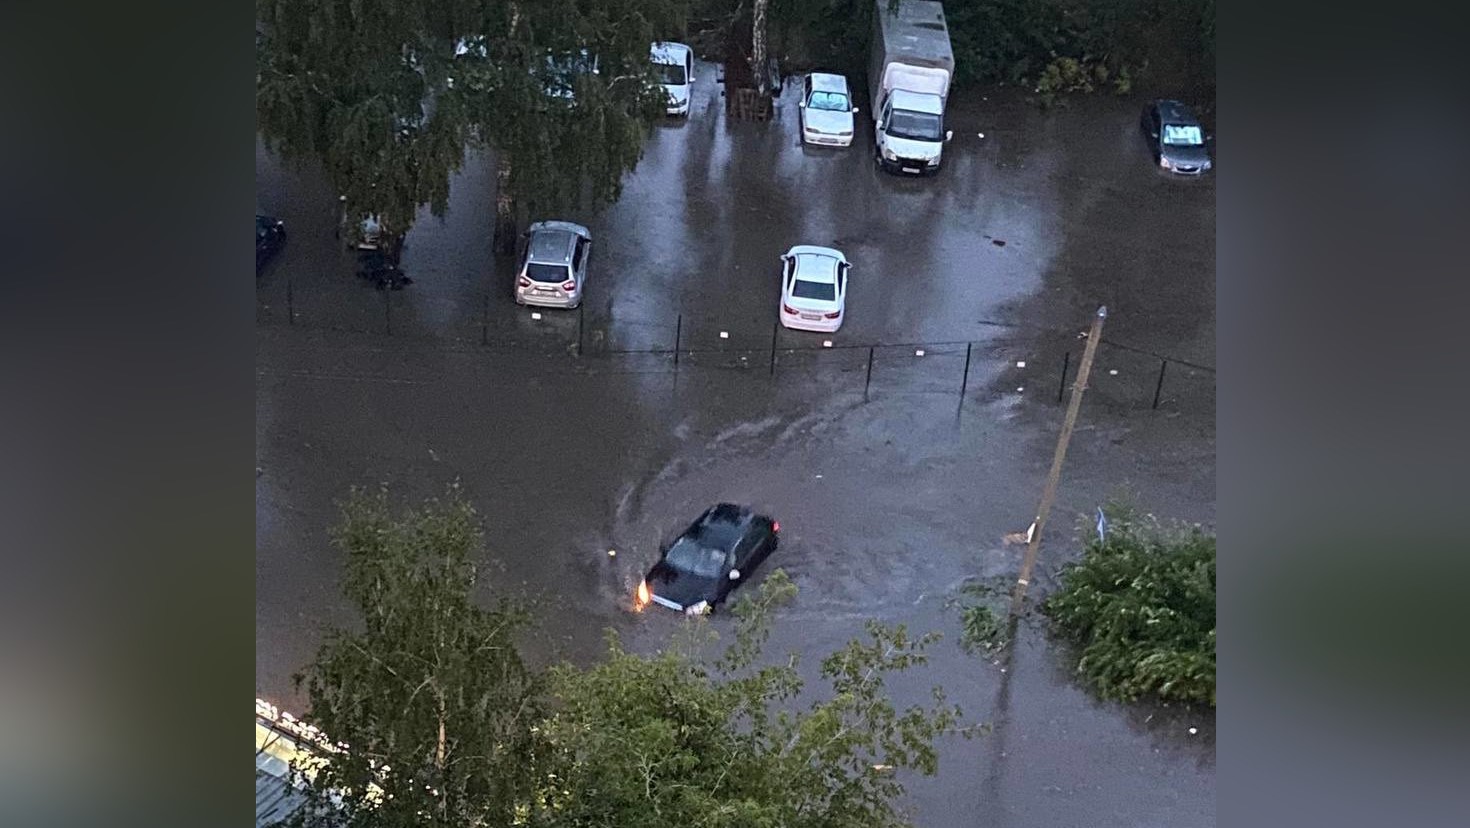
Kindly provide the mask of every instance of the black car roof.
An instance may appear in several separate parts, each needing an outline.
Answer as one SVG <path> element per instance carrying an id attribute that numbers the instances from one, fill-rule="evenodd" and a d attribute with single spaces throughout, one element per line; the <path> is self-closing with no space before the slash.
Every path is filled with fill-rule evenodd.
<path id="1" fill-rule="evenodd" d="M 1161 118 L 1175 122 L 1193 124 L 1199 121 L 1187 105 L 1176 100 L 1162 99 L 1155 102 Z"/>

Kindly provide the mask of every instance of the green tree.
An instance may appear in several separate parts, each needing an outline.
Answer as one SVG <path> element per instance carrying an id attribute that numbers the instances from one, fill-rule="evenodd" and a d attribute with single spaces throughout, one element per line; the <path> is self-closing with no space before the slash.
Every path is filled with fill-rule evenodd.
<path id="1" fill-rule="evenodd" d="M 1041 604 L 1056 630 L 1080 648 L 1076 670 L 1102 697 L 1129 701 L 1149 694 L 1163 699 L 1214 705 L 1216 700 L 1216 538 L 1199 527 L 1164 523 L 1120 504 L 1108 508 L 1108 529 L 1103 540 L 1091 538 L 1081 560 L 1063 568 L 1060 588 Z"/>
<path id="2" fill-rule="evenodd" d="M 344 592 L 360 613 L 361 631 L 333 630 L 310 666 L 295 679 L 307 689 L 309 704 L 306 720 L 345 745 L 309 778 L 311 806 L 298 811 L 287 824 L 299 826 L 500 826 L 511 824 L 518 804 L 530 800 L 535 762 L 533 726 L 541 712 L 539 683 L 522 662 L 513 639 L 524 618 L 513 608 L 481 609 L 471 597 L 478 583 L 473 559 L 481 540 L 473 509 L 453 490 L 448 498 L 396 516 L 390 512 L 385 493 L 353 492 L 333 540 L 345 556 Z"/>
<path id="3" fill-rule="evenodd" d="M 447 208 L 449 176 L 462 165 L 467 146 L 489 146 L 509 174 L 503 178 L 510 197 L 528 211 L 548 211 L 616 199 L 623 174 L 637 165 L 646 129 L 663 101 L 648 61 L 649 45 L 682 21 L 683 0 L 257 0 L 258 17 L 267 32 L 258 45 L 257 116 L 268 146 L 286 158 L 319 158 L 345 202 L 345 221 L 352 225 L 366 216 L 377 216 L 390 235 L 401 239 L 424 204 L 439 216 Z M 583 50 L 599 60 L 597 74 L 571 68 Z M 571 99 L 548 93 L 556 87 L 571 87 Z"/>
<path id="4" fill-rule="evenodd" d="M 794 595 L 794 586 L 780 569 L 771 574 L 755 598 L 747 598 L 734 610 L 739 619 L 735 643 L 709 668 L 688 648 L 645 657 L 627 652 L 610 632 L 607 661 L 584 671 L 566 666 L 553 673 L 558 708 L 545 726 L 546 785 L 534 808 L 531 823 L 538 826 L 703 827 L 899 826 L 906 824 L 895 803 L 904 789 L 891 770 L 910 767 L 931 775 L 938 764 L 933 742 L 941 734 L 956 729 L 961 711 L 945 704 L 942 690 L 933 690 L 933 706 L 897 710 L 883 688 L 886 675 L 923 664 L 932 635 L 914 639 L 902 628 L 869 622 L 866 635 L 823 659 L 820 672 L 831 688 L 801 710 L 790 710 L 803 687 L 794 654 L 783 662 L 758 666 L 772 607 Z"/>

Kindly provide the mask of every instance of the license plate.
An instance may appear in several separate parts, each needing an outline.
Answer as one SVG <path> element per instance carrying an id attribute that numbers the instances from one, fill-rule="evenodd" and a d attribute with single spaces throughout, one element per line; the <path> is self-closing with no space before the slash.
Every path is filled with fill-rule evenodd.
<path id="1" fill-rule="evenodd" d="M 902 171 L 906 173 L 919 173 L 922 171 L 918 168 L 910 167 L 903 167 Z"/>
<path id="2" fill-rule="evenodd" d="M 821 318 L 819 314 L 814 314 L 802 313 L 799 317 L 805 320 L 816 321 Z"/>

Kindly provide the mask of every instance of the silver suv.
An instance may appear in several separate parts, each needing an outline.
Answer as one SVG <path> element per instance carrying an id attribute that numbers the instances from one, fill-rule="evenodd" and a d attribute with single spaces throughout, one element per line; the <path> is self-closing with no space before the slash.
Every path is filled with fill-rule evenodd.
<path id="1" fill-rule="evenodd" d="M 576 308 L 581 304 L 591 243 L 591 232 L 579 224 L 562 221 L 543 221 L 532 224 L 526 233 L 527 241 L 516 279 L 514 297 L 517 304 L 549 307 Z"/>

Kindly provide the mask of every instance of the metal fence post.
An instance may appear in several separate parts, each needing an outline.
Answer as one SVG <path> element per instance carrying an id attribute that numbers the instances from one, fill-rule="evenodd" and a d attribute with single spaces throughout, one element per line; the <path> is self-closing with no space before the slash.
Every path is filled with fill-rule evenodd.
<path id="1" fill-rule="evenodd" d="M 971 363 L 971 355 L 973 343 L 967 343 L 966 354 L 962 383 L 960 393 L 959 406 L 962 408 L 965 398 L 968 380 L 968 374 Z"/>
<path id="2" fill-rule="evenodd" d="M 1064 361 L 1057 396 L 1057 403 L 1061 403 L 1065 392 L 1067 375 L 1070 361 L 1070 351 L 1064 352 Z"/>
<path id="3" fill-rule="evenodd" d="M 769 375 L 773 377 L 776 359 L 776 348 L 779 329 L 779 320 L 773 324 L 773 330 L 771 346 L 770 366 Z"/>
<path id="4" fill-rule="evenodd" d="M 1159 407 L 1162 388 L 1164 382 L 1165 374 L 1168 363 L 1168 359 L 1161 359 L 1161 364 L 1152 405 L 1152 409 L 1156 410 Z"/>
<path id="5" fill-rule="evenodd" d="M 869 390 L 873 366 L 874 356 L 874 347 L 870 345 L 866 374 L 864 390 L 864 399 L 866 403 L 869 399 Z"/>

